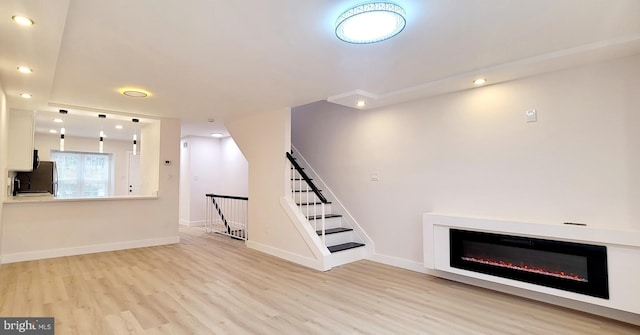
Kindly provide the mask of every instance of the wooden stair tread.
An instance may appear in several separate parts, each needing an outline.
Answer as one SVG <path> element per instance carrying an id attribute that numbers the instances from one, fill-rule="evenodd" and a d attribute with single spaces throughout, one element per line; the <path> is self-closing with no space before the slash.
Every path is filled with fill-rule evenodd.
<path id="1" fill-rule="evenodd" d="M 325 216 L 325 220 L 327 218 L 335 218 L 342 217 L 342 215 L 338 214 L 326 214 Z M 309 220 L 320 220 L 322 217 L 322 215 L 315 215 L 317 216 L 312 216 L 306 218 Z"/>
<path id="2" fill-rule="evenodd" d="M 354 242 L 349 242 L 347 243 L 341 244 L 327 247 L 331 253 L 347 250 L 363 246 L 366 244 Z"/>
<path id="3" fill-rule="evenodd" d="M 325 235 L 327 235 L 345 232 L 353 231 L 353 229 L 352 228 L 339 227 L 335 228 L 325 229 Z M 319 230 L 315 232 L 320 236 L 322 235 L 322 230 Z"/>
<path id="4" fill-rule="evenodd" d="M 296 203 L 296 205 L 301 206 L 315 205 L 319 205 L 323 203 L 321 202 L 311 202 L 309 203 L 306 202 L 302 203 Z M 328 203 L 324 203 L 327 204 L 331 204 L 331 202 L 326 202 Z"/>

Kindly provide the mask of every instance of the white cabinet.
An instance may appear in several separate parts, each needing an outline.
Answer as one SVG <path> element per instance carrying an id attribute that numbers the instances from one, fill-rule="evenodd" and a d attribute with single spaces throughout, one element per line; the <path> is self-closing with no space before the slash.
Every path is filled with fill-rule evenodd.
<path id="1" fill-rule="evenodd" d="M 9 147 L 7 161 L 7 169 L 10 171 L 31 171 L 33 167 L 34 137 L 34 130 L 35 112 L 31 111 L 15 110 L 10 110 L 9 115 L 9 122 L 8 141 Z"/>

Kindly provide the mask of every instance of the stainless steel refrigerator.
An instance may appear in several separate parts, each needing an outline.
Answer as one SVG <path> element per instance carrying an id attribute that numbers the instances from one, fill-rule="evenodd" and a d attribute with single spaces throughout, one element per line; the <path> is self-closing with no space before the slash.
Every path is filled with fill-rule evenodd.
<path id="1" fill-rule="evenodd" d="M 38 167 L 31 172 L 18 172 L 16 177 L 19 181 L 19 188 L 17 189 L 17 193 L 42 193 L 47 192 L 55 196 L 57 192 L 57 172 L 55 162 L 51 161 L 40 161 Z"/>

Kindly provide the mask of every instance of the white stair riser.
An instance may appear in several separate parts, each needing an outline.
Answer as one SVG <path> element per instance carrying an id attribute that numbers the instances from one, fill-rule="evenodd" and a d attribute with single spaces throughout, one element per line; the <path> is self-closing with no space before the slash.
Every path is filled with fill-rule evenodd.
<path id="1" fill-rule="evenodd" d="M 366 251 L 365 247 L 359 247 L 351 249 L 332 253 L 325 258 L 326 266 L 333 267 L 349 263 L 366 258 Z"/>
<path id="2" fill-rule="evenodd" d="M 311 203 L 316 202 L 320 202 L 318 197 L 312 192 L 297 192 L 293 193 L 293 198 L 296 203 L 308 202 Z"/>
<path id="3" fill-rule="evenodd" d="M 325 229 L 336 228 L 342 227 L 342 218 L 340 217 L 336 217 L 334 218 L 325 218 Z M 309 222 L 313 228 L 317 231 L 317 230 L 321 230 L 321 224 L 322 226 L 321 220 L 309 220 Z"/>
<path id="4" fill-rule="evenodd" d="M 300 183 L 296 181 L 296 182 L 291 184 L 292 190 L 311 190 L 311 187 L 307 184 L 304 182 Z"/>
<path id="5" fill-rule="evenodd" d="M 321 215 L 322 211 L 322 206 L 320 205 L 297 205 L 305 216 Z M 332 213 L 331 208 L 331 204 L 325 204 L 324 207 L 324 211 L 325 215 L 328 214 Z"/>
<path id="6" fill-rule="evenodd" d="M 326 235 L 325 236 L 325 244 L 326 246 L 330 246 L 342 244 L 350 242 L 357 242 L 354 240 L 355 236 L 352 230 L 347 232 L 344 232 Z"/>

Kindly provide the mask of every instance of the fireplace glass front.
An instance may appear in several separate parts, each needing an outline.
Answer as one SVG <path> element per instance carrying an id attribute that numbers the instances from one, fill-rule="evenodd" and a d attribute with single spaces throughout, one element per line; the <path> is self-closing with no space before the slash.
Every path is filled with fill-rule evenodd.
<path id="1" fill-rule="evenodd" d="M 564 290 L 607 299 L 609 298 L 607 268 L 606 246 L 602 246 L 498 234 L 454 229 L 450 229 L 450 265 L 453 267 Z"/>

